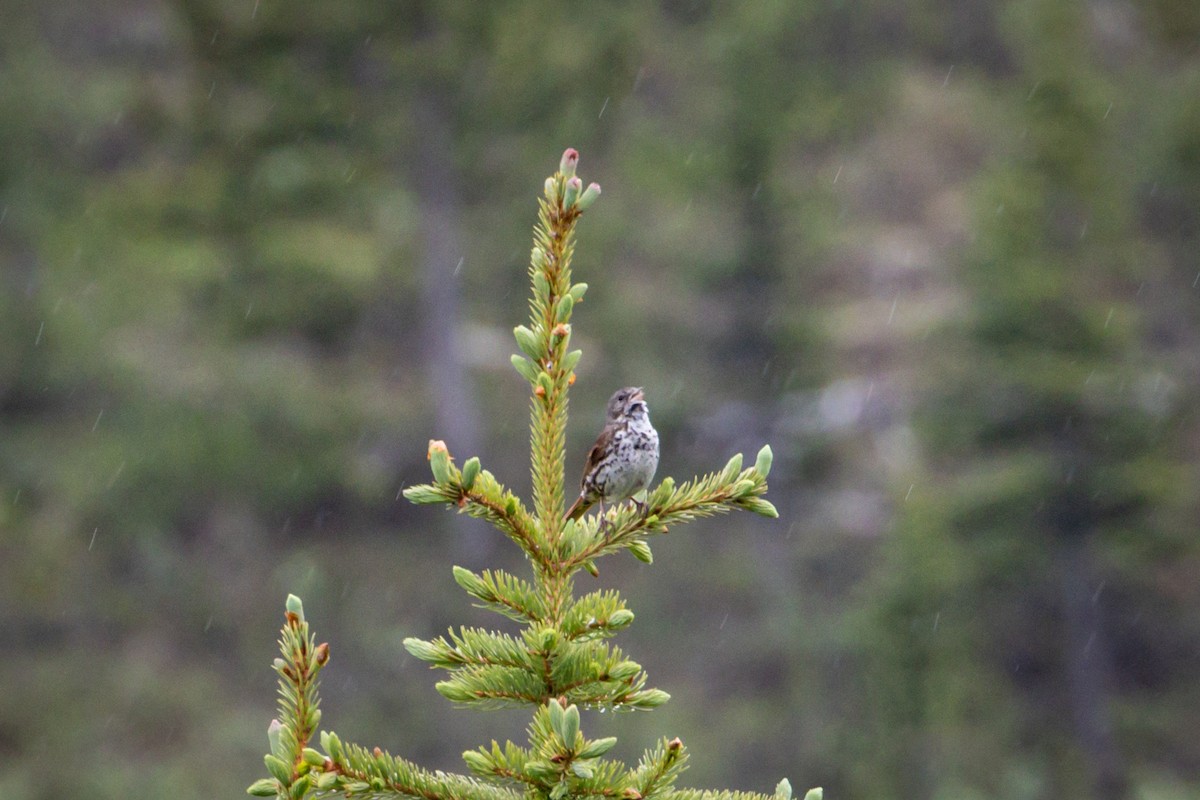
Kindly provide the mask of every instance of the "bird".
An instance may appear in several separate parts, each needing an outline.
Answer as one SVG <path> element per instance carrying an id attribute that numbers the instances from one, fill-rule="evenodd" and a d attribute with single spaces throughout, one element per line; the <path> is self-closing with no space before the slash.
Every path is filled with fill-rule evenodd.
<path id="1" fill-rule="evenodd" d="M 576 520 L 598 501 L 602 515 L 605 501 L 623 500 L 648 487 L 656 471 L 659 458 L 659 437 L 650 420 L 648 408 L 642 387 L 625 387 L 614 393 L 607 403 L 605 425 L 588 454 L 580 485 L 580 494 L 566 514 L 566 518 Z"/>

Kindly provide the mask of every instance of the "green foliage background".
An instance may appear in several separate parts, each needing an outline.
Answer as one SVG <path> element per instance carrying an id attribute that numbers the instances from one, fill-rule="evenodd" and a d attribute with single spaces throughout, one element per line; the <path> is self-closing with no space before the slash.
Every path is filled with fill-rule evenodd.
<path id="1" fill-rule="evenodd" d="M 1192 731 L 1200 710 L 1200 546 L 1197 542 L 1200 380 L 1200 21 L 1189 3 L 1011 2 L 539 4 L 118 0 L 62 5 L 10 0 L 0 17 L 0 745 L 0 798 L 237 796 L 258 772 L 273 704 L 270 661 L 282 597 L 300 593 L 335 653 L 323 685 L 326 718 L 343 734 L 438 768 L 459 769 L 458 754 L 489 739 L 520 738 L 524 714 L 453 712 L 400 641 L 488 618 L 463 604 L 448 567 L 514 566 L 487 527 L 410 507 L 398 492 L 427 478 L 426 439 L 442 438 L 527 493 L 525 390 L 509 365 L 510 328 L 524 317 L 525 268 L 540 182 L 564 146 L 575 146 L 605 194 L 581 230 L 575 275 L 592 286 L 574 321 L 581 361 L 568 448 L 581 461 L 615 386 L 644 385 L 665 446 L 660 473 L 687 476 L 768 440 L 776 453 L 771 495 L 781 521 L 742 516 L 700 522 L 656 545 L 653 568 L 620 558 L 598 580 L 620 586 L 638 617 L 622 645 L 674 699 L 657 714 L 588 719 L 594 735 L 619 735 L 628 759 L 662 735 L 681 735 L 694 756 L 684 784 L 769 790 L 781 774 L 836 797 L 1183 798 L 1200 788 L 1200 751 Z"/>

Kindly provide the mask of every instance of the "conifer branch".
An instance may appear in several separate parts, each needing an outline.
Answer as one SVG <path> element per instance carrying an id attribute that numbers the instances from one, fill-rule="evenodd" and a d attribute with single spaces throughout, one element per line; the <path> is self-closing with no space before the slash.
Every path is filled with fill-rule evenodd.
<path id="1" fill-rule="evenodd" d="M 577 550 L 564 560 L 564 568 L 575 570 L 601 556 L 640 545 L 646 549 L 634 554 L 642 557 L 649 552 L 644 543 L 645 535 L 666 533 L 671 525 L 738 509 L 750 510 L 768 517 L 779 516 L 772 503 L 762 498 L 767 489 L 766 479 L 773 459 L 768 445 L 759 452 L 755 467 L 741 470 L 742 455 L 733 456 L 724 470 L 693 479 L 676 488 L 669 476 L 648 494 L 643 512 L 627 506 L 609 510 L 604 520 L 593 519 L 580 522 L 578 536 L 580 543 Z M 602 524 L 605 532 L 601 535 Z"/>
<path id="2" fill-rule="evenodd" d="M 405 488 L 403 494 L 409 501 L 418 504 L 442 504 L 454 506 L 471 516 L 487 520 L 520 546 L 534 560 L 542 558 L 537 525 L 518 497 L 499 483 L 489 471 L 481 470 L 478 457 L 469 458 L 461 470 L 455 467 L 444 441 L 431 439 L 427 453 L 435 480 L 435 484 L 421 484 Z"/>
<path id="3" fill-rule="evenodd" d="M 325 789 L 329 796 L 337 795 L 352 798 L 388 798 L 405 797 L 420 800 L 520 800 L 521 795 L 509 789 L 488 784 L 474 778 L 437 771 L 429 771 L 377 748 L 370 751 L 356 744 L 343 745 L 339 743 L 329 748 L 338 755 L 330 759 L 332 769 L 322 775 L 336 776 Z"/>
<path id="4" fill-rule="evenodd" d="M 670 741 L 662 740 L 655 749 L 646 751 L 632 777 L 632 784 L 639 796 L 638 800 L 654 800 L 667 792 L 687 765 L 688 755 L 680 739 L 676 737 Z"/>

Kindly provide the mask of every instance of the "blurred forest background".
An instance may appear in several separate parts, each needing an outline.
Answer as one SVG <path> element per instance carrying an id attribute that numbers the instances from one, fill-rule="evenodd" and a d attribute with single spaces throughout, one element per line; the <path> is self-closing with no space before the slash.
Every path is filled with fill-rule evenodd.
<path id="1" fill-rule="evenodd" d="M 400 488 L 427 479 L 426 440 L 443 437 L 460 461 L 473 454 L 516 490 L 528 490 L 526 383 L 510 369 L 511 327 L 526 318 L 526 269 L 537 196 L 565 146 L 582 151 L 580 174 L 605 192 L 583 221 L 575 271 L 592 288 L 574 320 L 581 361 L 567 455 L 572 481 L 616 386 L 644 385 L 665 446 L 659 474 L 685 478 L 772 443 L 777 521 L 742 515 L 698 522 L 656 542 L 652 568 L 625 557 L 605 561 L 598 584 L 620 587 L 639 618 L 618 642 L 674 700 L 655 714 L 586 716 L 588 735 L 619 735 L 617 756 L 632 761 L 660 735 L 683 737 L 694 757 L 684 785 L 770 790 L 781 776 L 836 798 L 1174 799 L 1200 795 L 1200 502 L 1200 6 L 1190 0 L 865 0 L 861 2 L 458 3 L 243 0 L 5 1 L 0 24 L 0 798 L 238 797 L 260 775 L 275 698 L 271 664 L 286 592 L 297 592 L 334 659 L 325 674 L 325 724 L 347 739 L 461 772 L 460 751 L 495 738 L 523 739 L 527 713 L 454 711 L 399 642 L 462 623 L 497 624 L 454 586 L 449 566 L 522 568 L 514 549 L 484 525 L 403 502 Z"/>

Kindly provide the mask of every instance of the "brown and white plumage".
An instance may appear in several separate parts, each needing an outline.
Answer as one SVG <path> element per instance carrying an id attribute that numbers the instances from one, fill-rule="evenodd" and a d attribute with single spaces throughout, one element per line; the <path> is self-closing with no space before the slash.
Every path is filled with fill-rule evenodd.
<path id="1" fill-rule="evenodd" d="M 569 519 L 578 519 L 594 504 L 599 501 L 602 513 L 605 502 L 628 498 L 648 487 L 656 471 L 659 455 L 659 441 L 657 432 L 651 423 L 643 392 L 640 387 L 626 387 L 617 391 L 608 402 L 604 427 L 588 454 L 581 482 L 580 494 L 566 514 Z"/>

